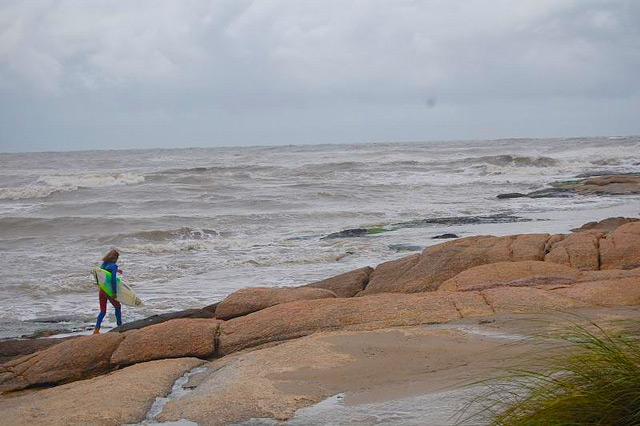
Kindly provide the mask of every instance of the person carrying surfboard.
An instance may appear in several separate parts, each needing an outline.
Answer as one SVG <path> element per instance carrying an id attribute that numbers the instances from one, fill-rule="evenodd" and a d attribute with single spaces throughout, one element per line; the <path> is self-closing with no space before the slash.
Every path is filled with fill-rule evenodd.
<path id="1" fill-rule="evenodd" d="M 122 325 L 121 310 L 121 304 L 114 298 L 117 293 L 117 273 L 121 271 L 116 263 L 119 257 L 119 252 L 113 248 L 104 256 L 102 266 L 99 268 L 111 272 L 111 285 L 114 297 L 109 297 L 100 287 L 99 292 L 99 298 L 100 310 L 93 333 L 97 335 L 100 331 L 101 324 L 106 314 L 107 300 L 109 300 L 115 309 L 115 313 L 116 321 L 118 326 Z"/>

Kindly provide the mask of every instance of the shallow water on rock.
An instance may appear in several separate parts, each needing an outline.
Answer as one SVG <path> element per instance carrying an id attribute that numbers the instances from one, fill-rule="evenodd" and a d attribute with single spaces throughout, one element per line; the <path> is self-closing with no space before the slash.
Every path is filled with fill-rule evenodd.
<path id="1" fill-rule="evenodd" d="M 388 401 L 355 405 L 345 405 L 344 400 L 345 394 L 339 394 L 329 398 L 315 405 L 298 410 L 293 418 L 286 422 L 281 422 L 270 419 L 254 419 L 238 424 L 245 426 L 277 425 L 281 424 L 292 425 L 426 425 L 448 425 L 455 424 L 460 418 L 473 413 L 473 408 L 462 412 L 469 400 L 485 390 L 481 387 L 475 387 L 458 390 L 446 391 Z M 477 419 L 458 424 L 465 425 L 483 425 L 489 423 Z"/>
<path id="2" fill-rule="evenodd" d="M 175 381 L 169 394 L 165 397 L 157 397 L 147 414 L 145 420 L 137 424 L 125 425 L 126 426 L 192 426 L 197 425 L 197 423 L 182 419 L 178 421 L 170 422 L 156 422 L 155 420 L 169 401 L 177 399 L 182 397 L 192 390 L 185 387 L 189 381 L 189 378 L 194 375 L 206 371 L 206 367 L 200 366 L 186 373 Z"/>

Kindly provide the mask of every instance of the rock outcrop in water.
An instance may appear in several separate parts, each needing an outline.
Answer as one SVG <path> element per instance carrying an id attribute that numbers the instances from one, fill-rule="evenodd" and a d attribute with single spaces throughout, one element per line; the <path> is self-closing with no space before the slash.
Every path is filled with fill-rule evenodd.
<path id="1" fill-rule="evenodd" d="M 616 218 L 589 225 L 569 235 L 529 234 L 499 237 L 481 236 L 462 238 L 428 247 L 421 252 L 383 263 L 374 268 L 366 267 L 297 288 L 249 288 L 231 294 L 218 305 L 177 315 L 203 315 L 207 318 L 162 318 L 160 323 L 148 325 L 143 321 L 138 329 L 70 339 L 33 353 L 12 359 L 0 366 L 0 390 L 4 392 L 39 386 L 59 385 L 105 374 L 132 364 L 143 365 L 153 360 L 196 357 L 202 359 L 222 357 L 244 350 L 294 339 L 321 331 L 348 330 L 371 330 L 449 322 L 466 318 L 488 317 L 501 313 L 541 312 L 600 306 L 640 306 L 640 220 Z M 77 383 L 78 389 L 89 382 Z"/>
<path id="2" fill-rule="evenodd" d="M 535 198 L 560 197 L 569 197 L 575 195 L 623 195 L 640 194 L 640 174 L 605 174 L 607 175 L 588 176 L 576 180 L 552 183 L 551 187 L 531 192 L 526 194 L 516 193 L 498 194 L 497 199 L 507 199 L 524 197 Z"/>

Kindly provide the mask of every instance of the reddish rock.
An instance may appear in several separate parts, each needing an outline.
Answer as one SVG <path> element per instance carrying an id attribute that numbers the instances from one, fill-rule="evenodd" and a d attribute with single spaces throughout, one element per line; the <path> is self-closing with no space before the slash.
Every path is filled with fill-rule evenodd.
<path id="1" fill-rule="evenodd" d="M 110 359 L 117 346 L 121 343 L 125 336 L 118 333 L 108 333 L 97 335 L 80 337 L 60 343 L 44 350 L 12 360 L 0 366 L 0 391 L 6 391 L 22 389 L 34 385 L 46 385 L 63 383 L 84 378 L 107 371 L 111 368 Z"/>
<path id="2" fill-rule="evenodd" d="M 319 288 L 329 290 L 335 293 L 337 297 L 352 297 L 364 289 L 368 282 L 373 268 L 368 266 L 366 267 L 355 270 L 339 275 L 320 281 L 305 285 L 304 287 L 308 287 Z"/>
<path id="3" fill-rule="evenodd" d="M 599 281 L 590 281 L 579 283 L 569 287 L 551 290 L 553 294 L 558 294 L 570 298 L 581 301 L 593 306 L 617 306 L 640 305 L 640 277 L 631 277 L 629 278 L 612 279 Z"/>
<path id="4" fill-rule="evenodd" d="M 549 238 L 549 234 L 531 234 L 503 237 L 485 236 L 469 237 L 447 242 L 426 248 L 422 253 L 410 256 L 378 265 L 372 273 L 368 286 L 358 295 L 365 295 L 386 292 L 395 292 L 410 293 L 436 290 L 441 283 L 467 269 L 480 265 L 498 262 L 511 261 L 542 260 L 544 253 L 544 249 Z"/>
<path id="5" fill-rule="evenodd" d="M 602 231 L 585 231 L 566 236 L 560 241 L 549 247 L 549 251 L 544 260 L 550 262 L 567 265 L 582 270 L 596 270 L 600 269 L 600 260 L 599 247 L 600 239 L 606 234 Z"/>
<path id="6" fill-rule="evenodd" d="M 577 282 L 579 273 L 577 269 L 554 263 L 538 261 L 523 261 L 521 262 L 499 262 L 483 265 L 468 269 L 446 281 L 439 287 L 439 291 L 461 291 L 480 290 L 500 286 L 521 286 L 560 285 Z"/>
<path id="7" fill-rule="evenodd" d="M 321 330 L 344 329 L 374 329 L 390 327 L 446 322 L 461 318 L 465 312 L 471 316 L 491 315 L 493 311 L 487 305 L 482 296 L 476 293 L 448 293 L 433 292 L 409 295 L 399 294 L 386 294 L 355 298 L 341 298 L 299 301 L 271 307 L 248 316 L 232 319 L 221 324 L 219 355 L 225 355 L 249 347 L 301 337 Z"/>
<path id="8" fill-rule="evenodd" d="M 226 297 L 216 308 L 216 318 L 225 320 L 249 314 L 273 306 L 298 300 L 308 300 L 330 298 L 335 298 L 336 294 L 332 291 L 321 288 L 303 287 L 256 287 L 239 290 Z"/>
<path id="9" fill-rule="evenodd" d="M 216 336 L 220 321 L 209 319 L 174 319 L 163 323 L 124 333 L 124 339 L 113 353 L 110 360 L 114 364 L 131 364 L 153 360 L 169 358 L 194 357 L 206 358 L 214 355 L 216 350 Z"/>
<path id="10" fill-rule="evenodd" d="M 540 312 L 562 310 L 573 308 L 589 306 L 588 303 L 570 298 L 545 290 L 532 287 L 500 287 L 483 291 L 481 291 L 487 301 L 492 307 L 496 313 L 511 313 Z"/>
<path id="11" fill-rule="evenodd" d="M 579 276 L 578 282 L 591 281 L 601 281 L 605 280 L 614 279 L 636 277 L 640 277 L 640 268 L 634 268 L 636 269 L 627 270 L 611 269 L 595 271 L 582 271 Z"/>
<path id="12" fill-rule="evenodd" d="M 632 269 L 640 267 L 640 222 L 632 222 L 619 227 L 605 238 L 600 241 L 600 257 L 601 269 Z"/>

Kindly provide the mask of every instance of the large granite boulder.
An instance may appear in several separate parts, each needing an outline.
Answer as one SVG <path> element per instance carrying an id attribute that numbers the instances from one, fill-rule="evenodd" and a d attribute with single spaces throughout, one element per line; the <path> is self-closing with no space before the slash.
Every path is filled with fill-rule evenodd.
<path id="1" fill-rule="evenodd" d="M 388 327 L 448 322 L 465 316 L 476 316 L 493 315 L 492 310 L 481 295 L 473 292 L 458 293 L 433 292 L 417 294 L 386 294 L 355 298 L 340 298 L 298 301 L 271 307 L 249 315 L 227 321 L 221 324 L 219 340 L 219 355 L 226 355 L 249 347 L 301 337 L 322 330 L 345 329 L 375 329 Z"/>
<path id="2" fill-rule="evenodd" d="M 563 265 L 540 261 L 522 261 L 520 262 L 498 262 L 479 266 L 468 269 L 446 281 L 439 287 L 438 291 L 466 291 L 481 290 L 501 286 L 537 286 L 560 285 L 576 282 L 580 272 L 576 269 Z"/>
<path id="3" fill-rule="evenodd" d="M 216 308 L 216 318 L 226 320 L 245 315 L 273 306 L 298 300 L 307 300 L 331 298 L 335 298 L 336 294 L 332 291 L 321 288 L 305 287 L 254 287 L 240 290 L 233 293 L 226 297 Z"/>
<path id="4" fill-rule="evenodd" d="M 599 250 L 600 254 L 600 269 L 631 269 L 640 267 L 640 222 L 632 222 L 621 226 L 609 234 L 604 239 L 600 240 Z"/>
<path id="5" fill-rule="evenodd" d="M 153 360 L 169 358 L 192 357 L 206 358 L 214 355 L 216 350 L 216 336 L 220 322 L 213 319 L 177 319 L 124 333 L 124 339 L 113 353 L 110 360 L 114 364 L 131 364 Z"/>
<path id="6" fill-rule="evenodd" d="M 0 391 L 7 391 L 21 389 L 35 385 L 48 385 L 64 383 L 84 378 L 107 371 L 112 367 L 110 360 L 112 354 L 125 337 L 115 332 L 97 335 L 85 336 L 65 341 L 38 352 L 11 360 L 0 367 Z"/>
<path id="7" fill-rule="evenodd" d="M 335 293 L 337 297 L 353 297 L 359 292 L 363 290 L 369 281 L 369 277 L 374 268 L 368 266 L 366 267 L 355 270 L 339 275 L 320 281 L 305 285 L 304 287 L 308 287 L 319 288 L 329 290 Z"/>
<path id="8" fill-rule="evenodd" d="M 602 231 L 585 231 L 567 235 L 552 244 L 547 248 L 548 252 L 545 257 L 545 261 L 567 265 L 582 270 L 596 270 L 600 269 L 600 259 L 599 246 L 601 238 L 606 234 Z"/>
<path id="9" fill-rule="evenodd" d="M 144 420 L 156 397 L 167 395 L 170 391 L 174 382 L 186 372 L 200 365 L 203 361 L 191 358 L 156 361 L 134 365 L 103 376 L 71 383 L 20 395 L 0 398 L 1 423 L 5 425 L 20 426 L 83 425 L 106 426 L 137 423 Z"/>
<path id="10" fill-rule="evenodd" d="M 358 296 L 387 292 L 412 293 L 437 290 L 441 283 L 467 269 L 480 265 L 498 262 L 513 261 L 543 260 L 546 246 L 550 236 L 546 234 L 529 234 L 500 237 L 488 236 L 467 237 L 428 247 L 420 253 L 378 265 L 371 274 L 369 284 Z"/>

